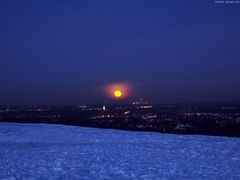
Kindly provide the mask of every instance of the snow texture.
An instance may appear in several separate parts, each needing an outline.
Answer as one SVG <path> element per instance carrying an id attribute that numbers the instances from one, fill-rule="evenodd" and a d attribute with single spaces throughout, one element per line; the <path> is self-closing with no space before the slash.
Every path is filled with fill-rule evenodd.
<path id="1" fill-rule="evenodd" d="M 16 124 L 0 123 L 0 179 L 59 179 L 146 179 L 240 179 L 240 138 L 217 137 L 203 136 L 192 136 L 174 135 L 146 132 L 134 132 L 115 130 L 76 127 L 60 125 L 34 124 Z"/>

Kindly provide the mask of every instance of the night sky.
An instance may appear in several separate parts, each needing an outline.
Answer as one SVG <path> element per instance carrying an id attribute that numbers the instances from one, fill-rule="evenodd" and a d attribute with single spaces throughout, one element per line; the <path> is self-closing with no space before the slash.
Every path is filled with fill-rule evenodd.
<path id="1" fill-rule="evenodd" d="M 143 98 L 155 103 L 227 102 L 240 102 L 240 4 L 215 4 L 213 0 L 144 0 L 101 0 L 59 1 L 43 0 L 0 0 L 0 104 L 82 104 L 114 102 L 103 95 L 102 88 L 106 85 L 119 82 L 125 82 L 133 86 L 132 97 L 124 101 L 131 101 L 136 98 Z"/>

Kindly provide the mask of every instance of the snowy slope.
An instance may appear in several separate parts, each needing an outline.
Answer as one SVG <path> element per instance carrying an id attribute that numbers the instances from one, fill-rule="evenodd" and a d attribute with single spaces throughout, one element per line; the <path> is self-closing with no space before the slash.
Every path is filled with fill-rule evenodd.
<path id="1" fill-rule="evenodd" d="M 25 124 L 14 124 L 0 123 L 0 179 L 217 179 L 240 179 L 240 138 L 172 135 L 156 133 L 140 132 L 133 132 L 114 130 L 75 127 L 59 125 L 55 125 L 37 124 L 33 125 Z"/>

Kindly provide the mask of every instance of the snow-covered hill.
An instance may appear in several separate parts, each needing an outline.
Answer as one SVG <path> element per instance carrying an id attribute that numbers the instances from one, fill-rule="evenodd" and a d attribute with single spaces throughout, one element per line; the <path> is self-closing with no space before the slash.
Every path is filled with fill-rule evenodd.
<path id="1" fill-rule="evenodd" d="M 0 126 L 0 179 L 217 179 L 240 179 L 240 138 L 193 136 L 171 135 L 166 134 L 142 132 L 133 132 L 114 130 L 75 127 L 59 125 L 33 124 L 12 124 L 2 123 Z"/>

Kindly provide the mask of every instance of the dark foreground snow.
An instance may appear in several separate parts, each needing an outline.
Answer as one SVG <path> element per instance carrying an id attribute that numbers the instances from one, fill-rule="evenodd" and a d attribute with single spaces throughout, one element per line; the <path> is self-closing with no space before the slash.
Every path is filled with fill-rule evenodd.
<path id="1" fill-rule="evenodd" d="M 240 138 L 197 136 L 168 135 L 166 134 L 142 132 L 133 132 L 114 130 L 75 127 L 59 125 L 55 125 L 37 124 L 33 125 L 21 124 L 10 124 L 2 123 L 0 126 L 0 179 L 240 179 Z"/>

